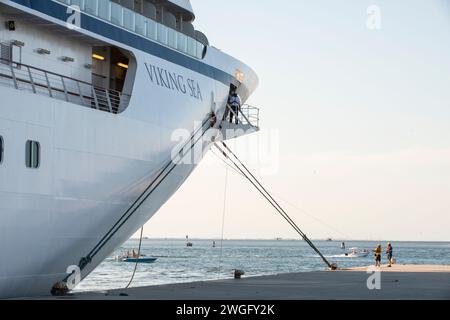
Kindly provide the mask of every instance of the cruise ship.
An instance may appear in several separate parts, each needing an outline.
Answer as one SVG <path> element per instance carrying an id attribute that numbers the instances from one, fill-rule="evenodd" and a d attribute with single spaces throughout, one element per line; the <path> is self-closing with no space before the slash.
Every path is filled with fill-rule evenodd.
<path id="1" fill-rule="evenodd" d="M 209 44 L 208 36 L 194 28 L 195 15 L 190 0 L 0 0 L 0 298 L 44 296 L 71 290 L 117 248 L 139 230 L 177 190 L 191 174 L 214 141 L 233 139 L 259 130 L 259 109 L 244 104 L 258 86 L 258 76 L 249 66 Z M 231 91 L 237 91 L 243 103 L 241 110 L 230 110 L 228 103 Z M 227 114 L 236 113 L 237 123 L 228 121 Z"/>

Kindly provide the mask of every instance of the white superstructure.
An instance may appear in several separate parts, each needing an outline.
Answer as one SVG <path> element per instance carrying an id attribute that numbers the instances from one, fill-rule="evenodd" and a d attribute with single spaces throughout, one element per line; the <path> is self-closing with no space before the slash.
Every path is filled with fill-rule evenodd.
<path id="1" fill-rule="evenodd" d="M 176 191 L 199 163 L 184 161 L 192 148 L 208 149 L 209 143 L 199 139 L 203 135 L 214 136 L 217 140 L 224 129 L 235 127 L 221 122 L 232 86 L 245 102 L 258 84 L 257 76 L 248 66 L 209 45 L 207 37 L 192 26 L 194 15 L 189 0 L 59 0 L 0 0 L 0 253 L 0 297 L 48 295 L 54 286 L 68 280 L 68 266 L 80 268 L 82 279 L 141 227 Z M 257 124 L 242 111 L 240 128 L 257 130 Z M 195 138 L 173 136 L 180 128 L 194 134 Z"/>

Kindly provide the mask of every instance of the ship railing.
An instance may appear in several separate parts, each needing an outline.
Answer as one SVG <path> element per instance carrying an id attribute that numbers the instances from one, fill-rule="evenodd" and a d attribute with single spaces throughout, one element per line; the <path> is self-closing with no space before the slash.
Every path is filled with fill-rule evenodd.
<path id="1" fill-rule="evenodd" d="M 239 116 L 239 120 L 240 118 L 242 122 L 242 118 L 246 121 L 251 125 L 255 127 L 259 127 L 259 119 L 260 109 L 256 107 L 250 105 L 244 104 L 240 109 Z"/>
<path id="2" fill-rule="evenodd" d="M 91 83 L 65 76 L 49 71 L 24 64 L 5 59 L 0 59 L 0 84 L 13 87 L 19 90 L 23 90 L 57 99 L 95 109 L 116 114 L 125 109 L 130 100 L 130 96 L 122 93 L 122 92 L 96 86 Z"/>
<path id="3" fill-rule="evenodd" d="M 233 114 L 235 119 L 237 118 L 238 120 L 238 124 L 239 124 L 249 125 L 253 127 L 259 128 L 259 119 L 260 109 L 256 107 L 246 104 L 242 105 L 239 109 L 237 113 L 237 114 L 229 104 L 227 104 L 227 106 L 229 114 Z"/>
<path id="4" fill-rule="evenodd" d="M 116 1 L 106 0 L 55 0 L 66 5 L 75 5 L 84 13 L 91 15 L 99 19 L 107 21 L 115 25 L 146 38 L 163 44 L 174 49 L 201 60 L 206 55 L 207 44 L 202 41 L 195 36 L 189 35 L 158 22 L 152 19 L 125 7 Z"/>

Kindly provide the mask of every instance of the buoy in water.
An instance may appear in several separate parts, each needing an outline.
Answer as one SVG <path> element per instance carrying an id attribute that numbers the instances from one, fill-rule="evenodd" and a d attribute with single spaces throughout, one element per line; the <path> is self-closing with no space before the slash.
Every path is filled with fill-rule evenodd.
<path id="1" fill-rule="evenodd" d="M 189 241 L 189 237 L 190 236 L 186 235 L 186 246 L 189 247 L 193 247 L 193 243 Z"/>

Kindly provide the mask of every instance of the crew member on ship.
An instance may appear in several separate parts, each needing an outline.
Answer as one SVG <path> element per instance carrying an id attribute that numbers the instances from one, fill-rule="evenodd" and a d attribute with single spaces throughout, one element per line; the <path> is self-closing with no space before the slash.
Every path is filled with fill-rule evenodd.
<path id="1" fill-rule="evenodd" d="M 230 112 L 230 123 L 233 123 L 233 116 L 235 119 L 235 124 L 239 124 L 238 113 L 240 111 L 241 105 L 241 100 L 239 96 L 236 92 L 235 89 L 230 96 L 229 100 L 229 104 L 233 112 Z"/>

